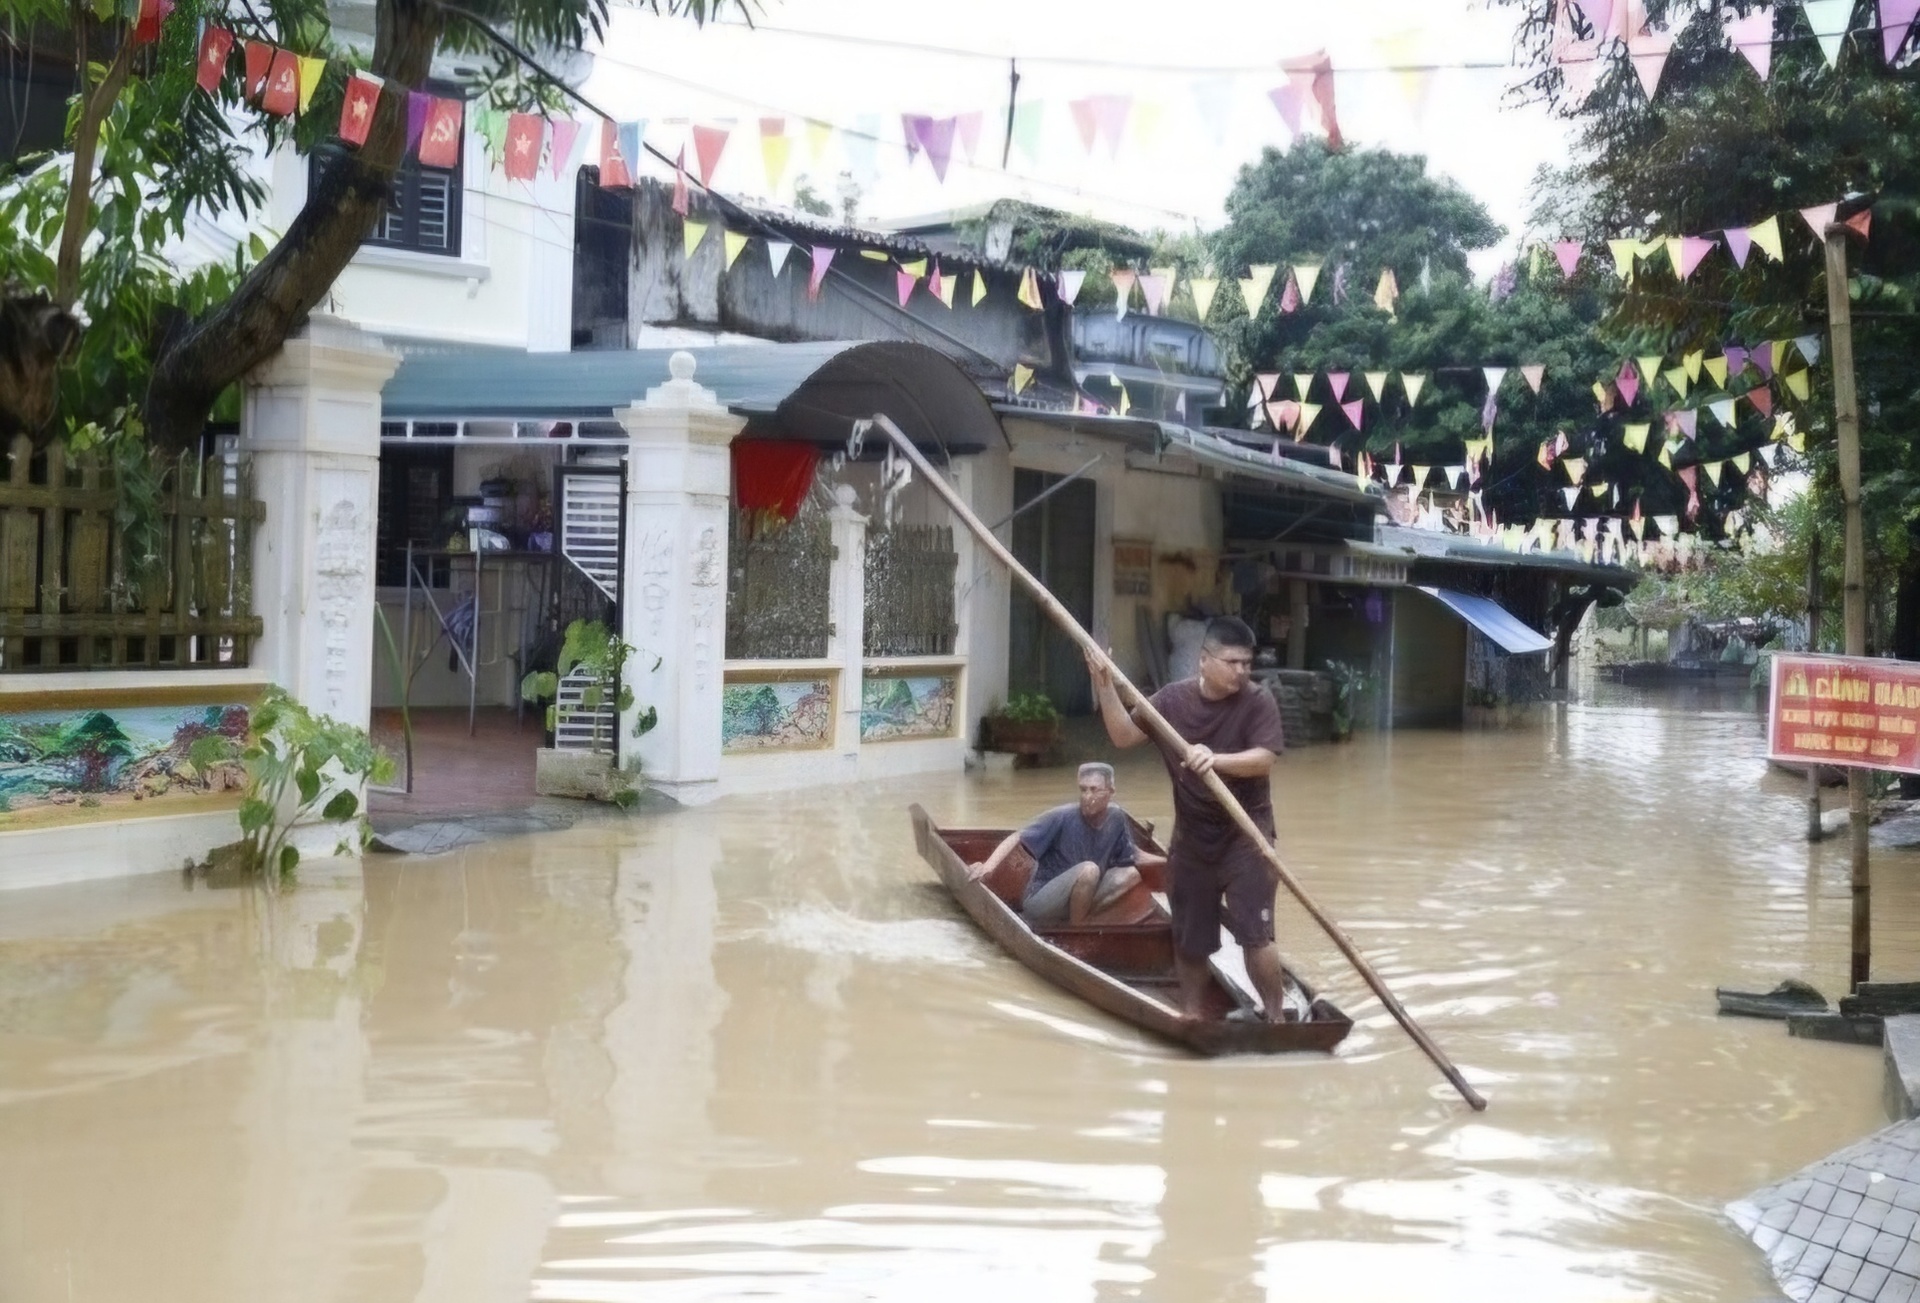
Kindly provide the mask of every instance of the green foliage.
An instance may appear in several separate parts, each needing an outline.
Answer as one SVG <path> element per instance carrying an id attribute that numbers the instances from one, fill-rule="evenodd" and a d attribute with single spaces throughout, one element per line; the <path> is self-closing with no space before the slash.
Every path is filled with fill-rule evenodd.
<path id="1" fill-rule="evenodd" d="M 1359 706 L 1376 692 L 1379 686 L 1379 676 L 1369 667 L 1358 663 L 1329 659 L 1323 667 L 1333 680 L 1334 692 L 1332 711 L 1332 731 L 1335 738 L 1344 738 L 1352 732 Z"/>
<path id="2" fill-rule="evenodd" d="M 995 713 L 996 717 L 1019 723 L 1047 723 L 1058 721 L 1062 715 L 1045 691 L 1031 690 L 1010 694 L 1004 708 Z"/>
<path id="3" fill-rule="evenodd" d="M 315 815 L 329 823 L 354 823 L 357 845 L 364 847 L 371 833 L 360 813 L 358 790 L 367 782 L 386 782 L 392 775 L 392 760 L 376 747 L 363 730 L 314 713 L 277 686 L 268 686 L 252 714 L 250 730 L 243 747 L 218 734 L 197 738 L 190 748 L 190 761 L 201 768 L 238 756 L 248 777 L 238 815 L 242 836 L 238 855 L 245 873 L 260 876 L 271 889 L 292 876 L 301 854 L 289 839 L 295 826 Z"/>
<path id="4" fill-rule="evenodd" d="M 576 620 L 567 627 L 554 671 L 533 671 L 524 677 L 521 687 L 522 698 L 531 702 L 550 701 L 545 722 L 550 732 L 576 711 L 596 717 L 593 750 L 611 750 L 612 737 L 602 739 L 597 715 L 602 705 L 611 700 L 617 713 L 623 714 L 634 707 L 635 698 L 631 688 L 620 681 L 627 663 L 637 650 L 599 621 Z M 563 707 L 556 701 L 559 684 L 577 671 L 591 676 L 578 707 Z M 638 739 L 658 724 L 657 709 L 650 706 L 638 715 L 631 735 Z"/>

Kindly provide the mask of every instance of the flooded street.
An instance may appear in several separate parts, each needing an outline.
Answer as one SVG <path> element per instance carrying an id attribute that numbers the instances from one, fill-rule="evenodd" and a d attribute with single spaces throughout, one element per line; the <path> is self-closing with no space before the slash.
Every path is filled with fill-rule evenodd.
<path id="1" fill-rule="evenodd" d="M 1752 717 L 1627 705 L 1565 708 L 1532 732 L 1406 733 L 1290 753 L 1275 774 L 1283 854 L 1492 1105 L 1471 1114 L 1294 907 L 1282 907 L 1282 948 L 1361 1023 L 1335 1058 L 1203 1061 L 1163 1048 L 1043 984 L 976 934 L 913 852 L 905 808 L 916 800 L 947 824 L 1011 825 L 1072 796 L 1071 768 L 755 798 L 414 858 L 308 866 L 301 888 L 275 901 L 156 878 L 0 896 L 0 1298 L 8 1303 L 583 1300 L 855 1299 L 1747 1300 L 1774 1293 L 1761 1257 L 1720 1215 L 1721 1204 L 1882 1126 L 1879 1050 L 1791 1040 L 1779 1024 L 1715 1018 L 1712 988 L 1803 976 L 1834 997 L 1846 985 L 1846 846 L 1805 846 L 1800 785 L 1764 772 Z M 1876 977 L 1920 974 L 1920 859 L 1876 850 Z M 1120 768 L 1118 801 L 1165 828 L 1171 801 L 1157 762 L 1135 753 Z"/>

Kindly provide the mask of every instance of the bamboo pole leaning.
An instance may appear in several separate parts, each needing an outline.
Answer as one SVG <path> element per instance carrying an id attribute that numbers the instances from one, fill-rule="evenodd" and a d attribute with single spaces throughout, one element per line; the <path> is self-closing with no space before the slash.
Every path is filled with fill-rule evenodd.
<path id="1" fill-rule="evenodd" d="M 1062 631 L 1091 659 L 1106 667 L 1124 704 L 1160 740 L 1184 756 L 1190 747 L 1061 603 L 995 537 L 889 417 L 879 413 L 872 420 L 975 537 L 1001 563 Z M 1403 1006 L 1344 930 L 1310 897 L 1219 775 L 1210 771 L 1203 776 L 1210 792 L 1246 837 L 1251 840 L 1278 874 L 1279 881 L 1332 941 L 1406 1033 L 1475 1111 L 1485 1110 L 1487 1102 Z"/>

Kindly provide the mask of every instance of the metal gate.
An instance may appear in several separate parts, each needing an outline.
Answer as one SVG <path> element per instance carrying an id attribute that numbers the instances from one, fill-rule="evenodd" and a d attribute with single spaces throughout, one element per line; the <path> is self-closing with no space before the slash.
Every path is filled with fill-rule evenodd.
<path id="1" fill-rule="evenodd" d="M 546 665 L 552 666 L 567 627 L 575 620 L 599 620 L 618 634 L 624 565 L 625 462 L 619 459 L 605 464 L 578 462 L 554 467 L 554 558 L 547 636 L 542 648 Z M 577 708 L 588 678 L 577 673 L 561 684 L 560 695 L 563 722 L 555 735 L 555 746 L 560 749 L 591 750 L 596 738 L 603 742 L 616 738 L 618 723 L 611 699 L 591 715 Z"/>

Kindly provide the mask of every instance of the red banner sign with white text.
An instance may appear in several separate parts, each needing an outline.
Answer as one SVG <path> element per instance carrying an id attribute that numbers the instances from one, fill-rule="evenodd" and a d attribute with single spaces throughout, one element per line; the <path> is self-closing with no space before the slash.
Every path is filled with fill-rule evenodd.
<path id="1" fill-rule="evenodd" d="M 1768 758 L 1791 763 L 1816 763 L 1920 773 L 1920 663 L 1868 658 L 1775 654 L 1772 659 L 1768 730 Z"/>

